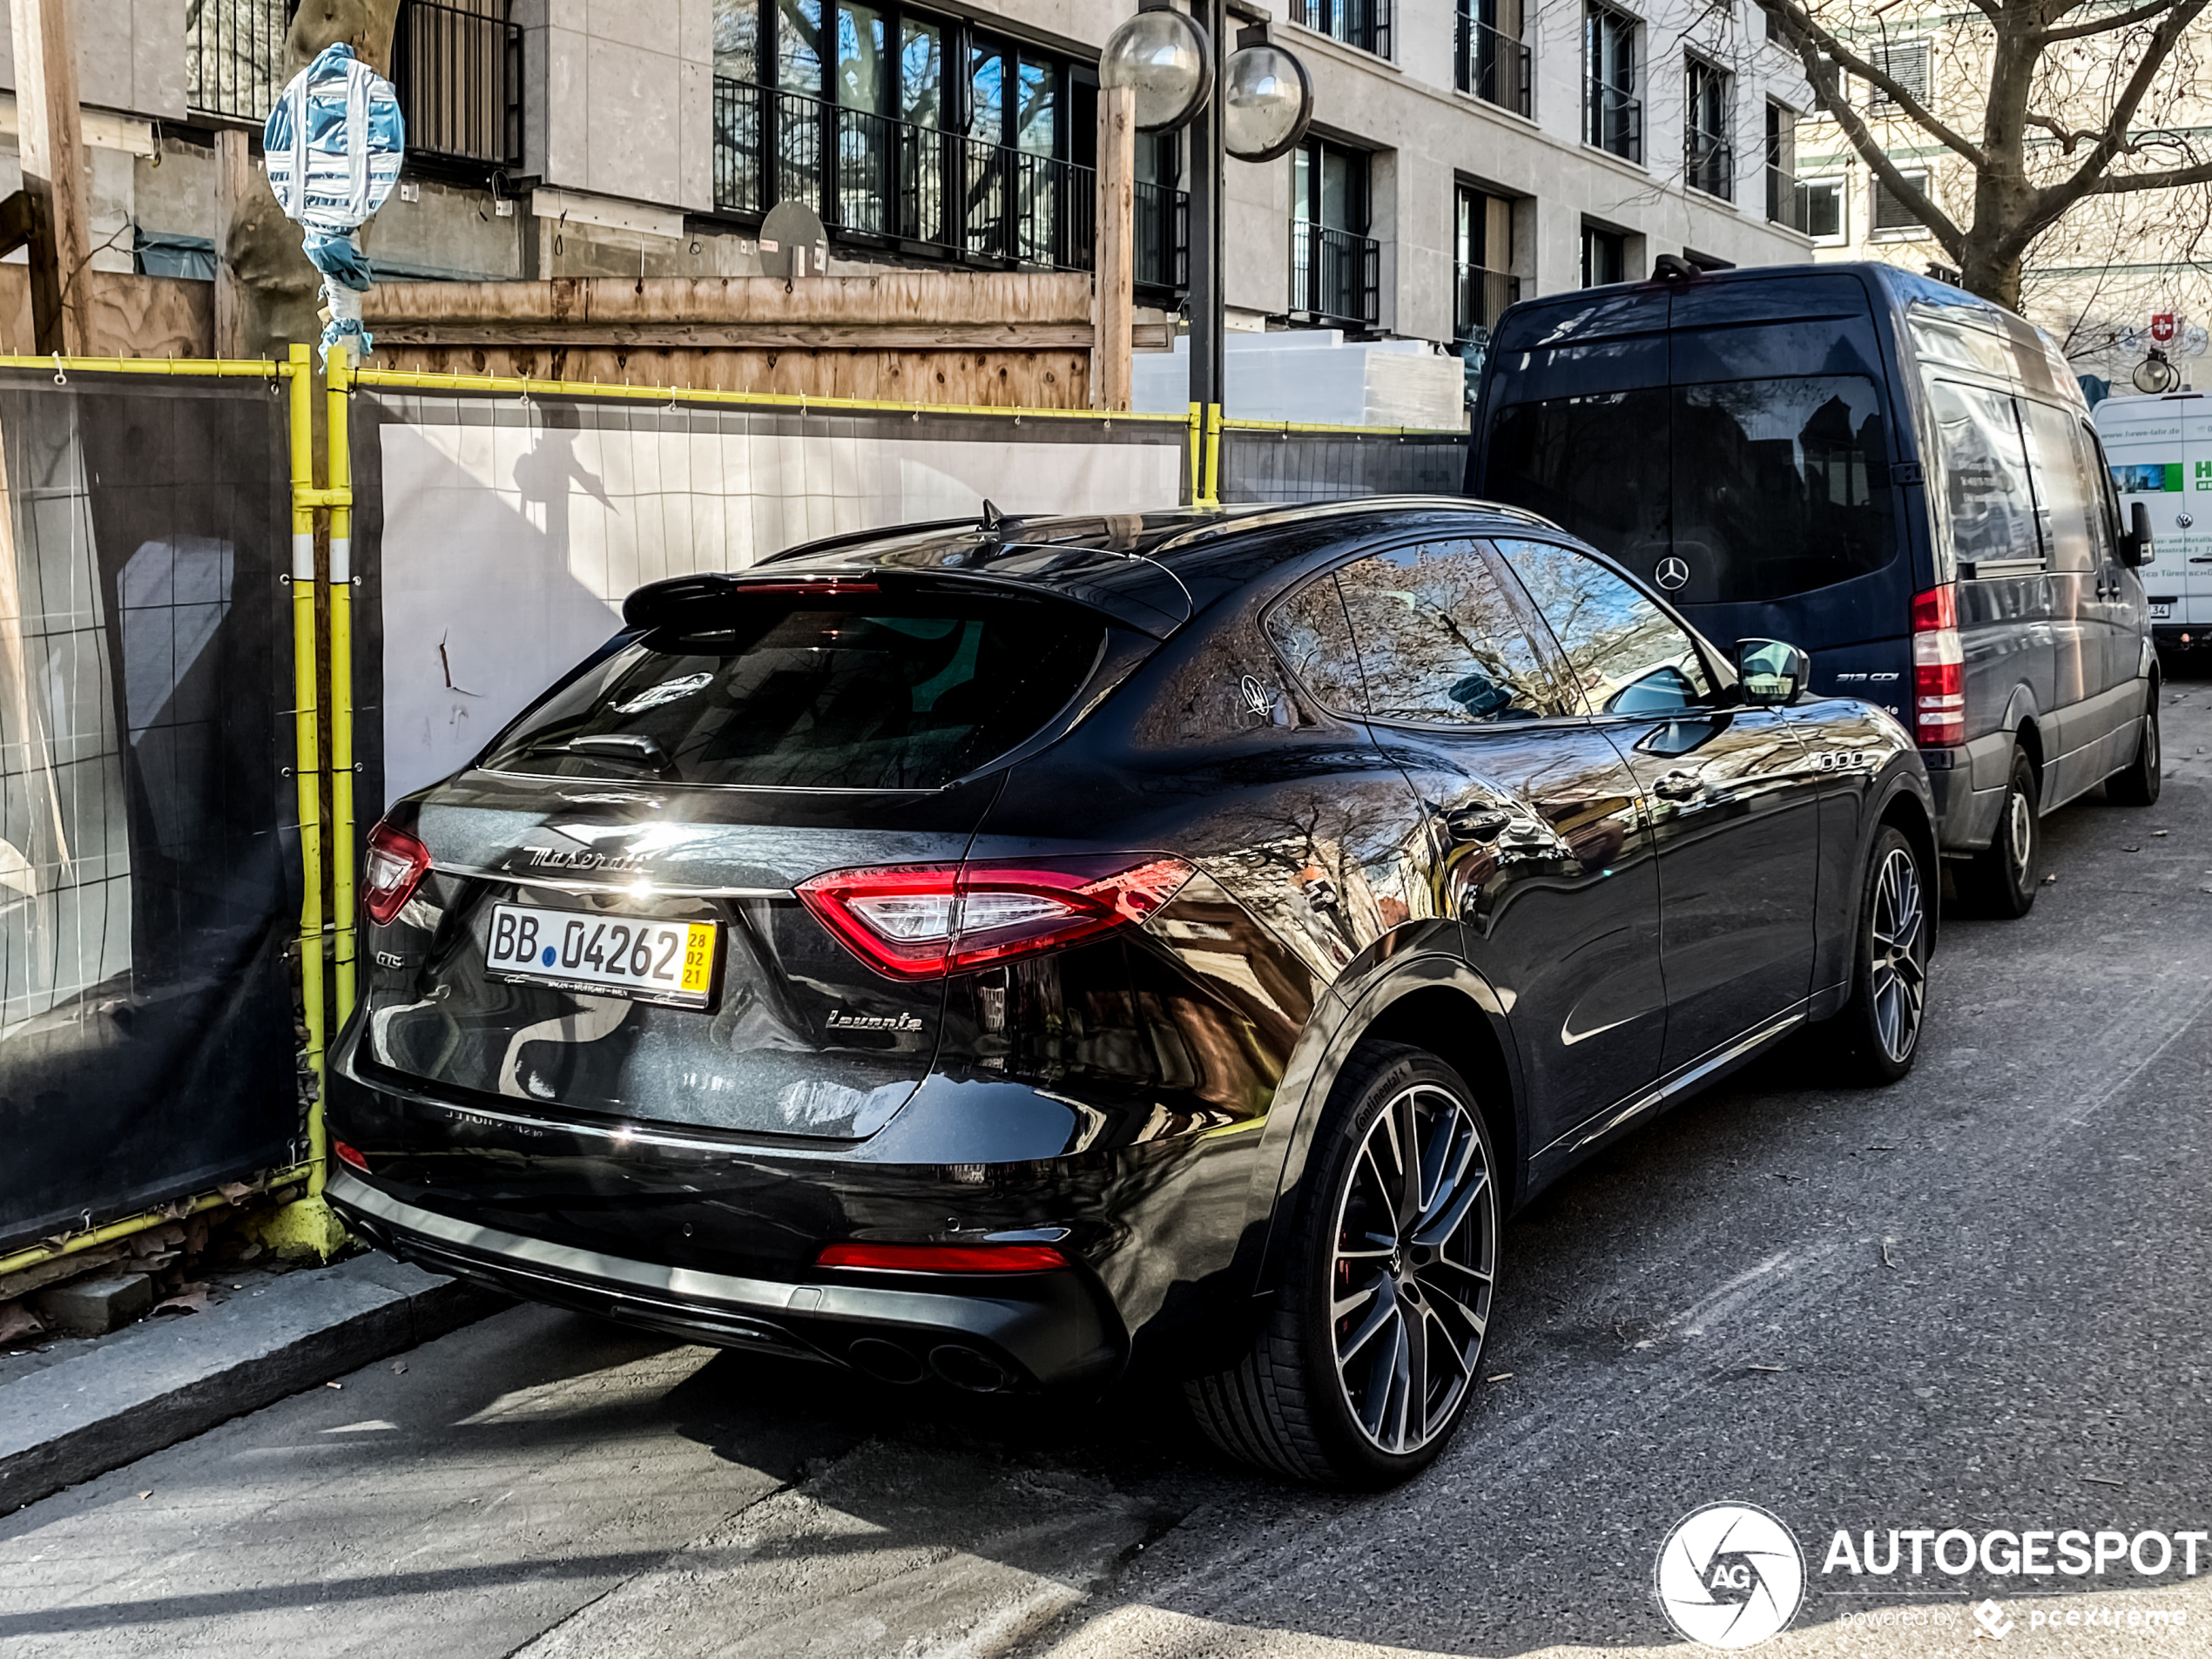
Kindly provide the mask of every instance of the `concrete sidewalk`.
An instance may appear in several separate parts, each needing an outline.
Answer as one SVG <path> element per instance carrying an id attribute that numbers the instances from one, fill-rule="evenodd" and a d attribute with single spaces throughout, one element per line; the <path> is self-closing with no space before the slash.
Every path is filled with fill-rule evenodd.
<path id="1" fill-rule="evenodd" d="M 146 1320 L 100 1339 L 69 1358 L 0 1383 L 0 1515 L 199 1433 L 219 1423 L 419 1344 L 509 1305 L 493 1293 L 376 1255 L 363 1255 L 327 1268 L 282 1274 L 254 1294 L 229 1300 L 199 1315 Z"/>

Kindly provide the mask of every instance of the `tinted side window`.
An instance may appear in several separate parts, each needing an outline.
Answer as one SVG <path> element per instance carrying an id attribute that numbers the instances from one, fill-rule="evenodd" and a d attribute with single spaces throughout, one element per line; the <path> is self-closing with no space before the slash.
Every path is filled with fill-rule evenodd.
<path id="1" fill-rule="evenodd" d="M 1324 706 L 1339 713 L 1362 718 L 1366 705 L 1358 655 L 1333 575 L 1323 575 L 1294 591 L 1268 614 L 1265 627 L 1291 671 Z"/>
<path id="2" fill-rule="evenodd" d="M 1361 559 L 1339 572 L 1339 585 L 1359 650 L 1372 718 L 1399 722 L 1456 725 L 1537 718 L 1556 711 L 1554 690 L 1482 543 L 1453 539 L 1393 550 Z"/>
<path id="3" fill-rule="evenodd" d="M 1692 638 L 1659 608 L 1618 576 L 1584 555 L 1550 543 L 1502 540 L 1497 545 L 1514 575 L 1520 578 L 1555 637 L 1579 691 L 1593 713 L 1638 714 L 1683 708 L 1708 699 L 1713 688 Z"/>
<path id="4" fill-rule="evenodd" d="M 2022 444 L 2011 397 L 1999 392 L 1935 380 L 1927 386 L 1946 476 L 1948 516 L 1954 557 L 1963 562 L 2040 561 L 2043 556 L 2036 529 Z"/>
<path id="5" fill-rule="evenodd" d="M 2099 531 L 2102 506 L 2095 478 L 2081 455 L 2077 420 L 2067 412 L 2023 401 L 2019 406 L 2025 418 L 2037 502 L 2046 533 L 2051 569 L 2060 571 L 2087 572 L 2101 563 Z"/>

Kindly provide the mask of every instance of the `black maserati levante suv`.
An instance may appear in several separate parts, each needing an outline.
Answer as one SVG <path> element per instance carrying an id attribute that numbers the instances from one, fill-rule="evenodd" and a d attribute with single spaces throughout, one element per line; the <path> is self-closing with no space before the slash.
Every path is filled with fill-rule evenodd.
<path id="1" fill-rule="evenodd" d="M 1870 705 L 1809 695 L 1804 657 L 1771 640 L 1718 651 L 1618 568 L 1539 518 L 1462 500 L 1407 500 L 928 525 L 814 543 L 738 573 L 671 579 L 631 595 L 622 629 L 452 779 L 401 800 L 370 836 L 363 884 L 368 989 L 337 1049 L 330 1197 L 357 1231 L 406 1258 L 656 1331 L 854 1368 L 885 1382 L 1019 1391 L 1101 1385 L 1141 1353 L 1178 1367 L 1204 1426 L 1229 1452 L 1294 1477 L 1379 1487 L 1433 1459 L 1469 1403 L 1500 1265 L 1501 1217 L 1581 1158 L 1811 1021 L 1865 1079 L 1895 1080 L 1913 1062 L 1934 922 L 1931 795 L 1909 734 Z"/>

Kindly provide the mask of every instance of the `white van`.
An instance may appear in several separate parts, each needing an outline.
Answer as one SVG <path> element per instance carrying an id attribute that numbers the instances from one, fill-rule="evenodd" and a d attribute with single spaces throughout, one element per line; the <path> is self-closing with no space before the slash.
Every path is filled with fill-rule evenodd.
<path id="1" fill-rule="evenodd" d="M 2125 509 L 2142 502 L 2150 512 L 2155 557 L 2141 570 L 2155 642 L 2168 648 L 2212 644 L 2212 400 L 2197 392 L 2157 395 L 2111 397 L 2097 405 L 2092 415 Z"/>

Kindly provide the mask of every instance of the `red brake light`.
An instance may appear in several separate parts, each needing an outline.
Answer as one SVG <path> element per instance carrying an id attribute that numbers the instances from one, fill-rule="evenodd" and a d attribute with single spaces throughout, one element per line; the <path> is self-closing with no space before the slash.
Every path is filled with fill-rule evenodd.
<path id="1" fill-rule="evenodd" d="M 368 836 L 361 892 L 363 906 L 372 921 L 381 925 L 391 922 L 406 903 L 431 865 L 428 850 L 420 840 L 381 821 Z"/>
<path id="2" fill-rule="evenodd" d="M 1122 927 L 1138 925 L 1168 901 L 1193 873 L 1188 862 L 1168 856 L 1121 855 L 1065 860 L 877 867 L 826 873 L 799 885 L 796 894 L 830 931 L 868 966 L 888 977 L 907 981 L 934 978 L 1079 942 Z"/>
<path id="3" fill-rule="evenodd" d="M 1955 745 L 1965 741 L 1963 650 L 1957 623 L 1955 587 L 1946 584 L 1916 595 L 1912 602 L 1913 691 L 1913 724 L 1917 741 L 1923 745 Z"/>
<path id="4" fill-rule="evenodd" d="M 331 1150 L 340 1162 L 364 1174 L 369 1173 L 369 1166 L 364 1155 L 347 1143 L 334 1140 L 331 1143 Z"/>
<path id="5" fill-rule="evenodd" d="M 1054 1271 L 1070 1264 L 1062 1251 L 1052 1244 L 997 1244 L 957 1245 L 855 1242 L 832 1244 L 822 1248 L 816 1258 L 817 1266 L 899 1271 L 995 1273 Z"/>

